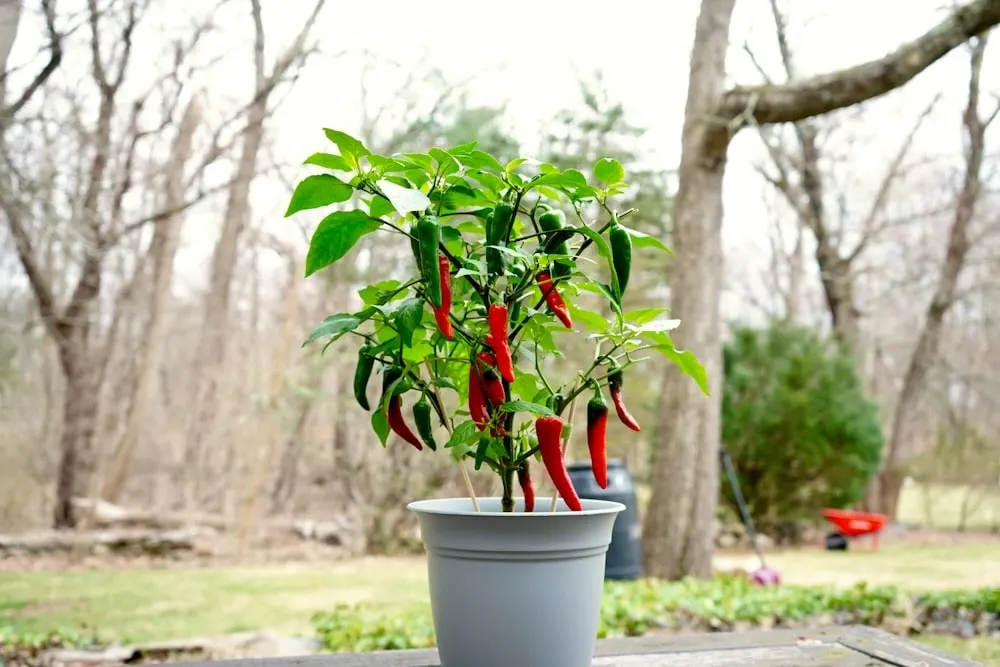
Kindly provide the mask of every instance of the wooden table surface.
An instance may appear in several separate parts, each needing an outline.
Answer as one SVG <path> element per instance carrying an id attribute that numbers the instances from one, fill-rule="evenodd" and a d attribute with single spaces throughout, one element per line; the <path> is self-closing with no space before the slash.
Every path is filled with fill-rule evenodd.
<path id="1" fill-rule="evenodd" d="M 733 667 L 747 665 L 762 667 L 884 667 L 983 667 L 978 663 L 952 656 L 891 634 L 868 627 L 850 626 L 800 631 L 784 630 L 682 635 L 667 635 L 599 641 L 592 667 Z M 363 654 L 331 654 L 294 658 L 237 660 L 186 664 L 217 667 L 440 667 L 436 650 L 410 650 Z M 515 667 L 546 667 L 524 665 Z"/>

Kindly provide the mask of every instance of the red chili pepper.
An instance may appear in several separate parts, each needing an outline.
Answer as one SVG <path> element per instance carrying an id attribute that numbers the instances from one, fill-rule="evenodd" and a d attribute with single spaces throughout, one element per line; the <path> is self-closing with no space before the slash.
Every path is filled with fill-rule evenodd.
<path id="1" fill-rule="evenodd" d="M 598 384 L 595 389 L 595 394 L 587 404 L 587 435 L 588 445 L 595 481 L 601 489 L 607 489 L 607 448 L 606 435 L 609 409 Z"/>
<path id="2" fill-rule="evenodd" d="M 447 256 L 441 255 L 439 258 L 439 267 L 442 299 L 440 308 L 432 307 L 438 327 L 444 337 L 451 341 L 454 337 L 454 333 L 453 326 L 450 320 L 450 312 L 452 301 L 452 296 L 450 284 L 450 264 Z"/>
<path id="3" fill-rule="evenodd" d="M 494 409 L 506 402 L 507 398 L 502 382 L 493 370 L 487 370 L 483 375 L 486 396 L 490 404 Z"/>
<path id="4" fill-rule="evenodd" d="M 563 420 L 556 416 L 538 418 L 535 423 L 535 428 L 540 451 L 545 468 L 557 490 L 571 511 L 582 511 L 582 505 L 579 497 L 569 477 L 564 461 L 560 443 L 563 424 Z"/>
<path id="5" fill-rule="evenodd" d="M 550 309 L 562 323 L 567 328 L 572 328 L 572 321 L 567 306 L 552 281 L 551 275 L 549 271 L 541 271 L 536 276 L 536 280 Z"/>
<path id="6" fill-rule="evenodd" d="M 524 501 L 524 512 L 533 512 L 535 500 L 535 496 L 528 463 L 526 460 L 517 471 L 518 481 L 523 493 Z"/>
<path id="7" fill-rule="evenodd" d="M 502 377 L 508 382 L 514 382 L 514 369 L 508 339 L 508 312 L 505 305 L 490 304 L 488 311 L 488 319 L 490 334 L 486 341 L 495 352 L 498 369 Z"/>
<path id="8" fill-rule="evenodd" d="M 621 371 L 614 371 L 608 375 L 609 383 L 609 387 L 619 420 L 627 427 L 637 432 L 641 431 L 638 423 L 625 406 L 624 399 L 622 392 L 622 375 Z"/>
<path id="9" fill-rule="evenodd" d="M 468 392 L 469 396 L 468 401 L 470 415 L 480 431 L 484 430 L 489 419 L 484 392 L 481 383 L 481 378 L 474 365 L 470 364 L 468 386 Z"/>
<path id="10" fill-rule="evenodd" d="M 482 352 L 477 355 L 480 362 L 490 367 L 496 367 L 497 363 L 496 357 L 492 354 L 487 352 Z"/>
<path id="11" fill-rule="evenodd" d="M 389 399 L 387 420 L 391 430 L 404 440 L 419 450 L 423 450 L 423 445 L 406 423 L 401 408 L 401 396 L 395 395 Z"/>
<path id="12" fill-rule="evenodd" d="M 506 402 L 507 399 L 503 384 L 495 372 L 491 370 L 488 370 L 482 375 L 485 388 L 485 394 L 489 404 L 493 409 L 494 417 L 496 417 L 496 411 L 499 406 Z M 505 434 L 505 429 L 501 426 L 496 426 L 491 430 L 491 434 L 495 437 L 503 437 Z"/>

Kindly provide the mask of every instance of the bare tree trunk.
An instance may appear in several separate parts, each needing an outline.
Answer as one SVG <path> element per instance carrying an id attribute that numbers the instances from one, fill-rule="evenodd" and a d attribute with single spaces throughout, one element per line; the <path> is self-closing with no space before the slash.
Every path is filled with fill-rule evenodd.
<path id="1" fill-rule="evenodd" d="M 167 332 L 165 313 L 170 300 L 170 288 L 173 280 L 174 262 L 180 239 L 184 213 L 177 212 L 156 223 L 149 253 L 154 266 L 153 292 L 149 318 L 142 336 L 136 362 L 137 368 L 124 431 L 117 445 L 101 497 L 115 503 L 124 489 L 142 428 L 146 421 L 153 383 L 160 365 Z M 185 166 L 192 153 L 194 135 L 201 118 L 200 100 L 196 97 L 189 104 L 182 118 L 167 170 L 164 210 L 179 211 L 184 201 L 184 186 Z"/>
<path id="2" fill-rule="evenodd" d="M 90 490 L 90 483 L 96 466 L 94 444 L 99 404 L 97 388 L 95 384 L 95 370 L 86 353 L 86 345 L 78 335 L 59 346 L 59 353 L 64 380 L 64 392 L 62 416 L 63 427 L 60 439 L 56 494 L 53 521 L 57 528 L 75 526 L 77 518 L 72 498 L 87 496 Z"/>
<path id="3" fill-rule="evenodd" d="M 735 0 L 703 0 L 696 28 L 683 133 L 678 191 L 674 203 L 674 245 L 676 249 L 672 310 L 684 323 L 678 343 L 698 355 L 708 375 L 714 395 L 721 389 L 721 333 L 719 311 L 722 278 L 721 263 L 722 188 L 728 137 L 710 154 L 704 150 L 708 121 L 723 92 L 729 28 Z M 665 376 L 660 428 L 663 440 L 653 462 L 653 492 L 645 522 L 643 539 L 647 572 L 650 576 L 675 579 L 686 575 L 711 576 L 713 537 L 710 529 L 717 504 L 719 478 L 717 458 L 720 428 L 720 401 L 705 398 L 691 380 L 670 368 Z"/>
<path id="4" fill-rule="evenodd" d="M 721 240 L 723 179 L 728 145 L 735 131 L 750 124 L 795 122 L 874 98 L 904 84 L 960 44 L 1000 23 L 1000 1 L 977 0 L 957 9 L 947 20 L 883 58 L 844 70 L 784 85 L 740 86 L 723 93 L 729 29 L 735 0 L 703 0 L 696 27 L 674 218 L 674 242 L 678 252 L 672 306 L 684 323 L 681 340 L 703 360 L 715 397 L 711 400 L 699 395 L 689 379 L 675 372 L 666 375 L 662 410 L 664 441 L 654 459 L 653 492 L 644 527 L 645 566 L 650 576 L 675 578 L 690 574 L 707 575 L 711 570 L 712 538 L 710 526 L 716 509 L 719 484 L 717 462 L 720 437 L 721 329 L 718 305 L 722 282 Z"/>
<path id="5" fill-rule="evenodd" d="M 948 237 L 946 252 L 934 295 L 927 309 L 924 325 L 907 369 L 895 414 L 885 465 L 880 475 L 879 493 L 880 511 L 894 518 L 906 472 L 904 467 L 917 452 L 917 415 L 921 398 L 926 388 L 928 374 L 935 362 L 939 350 L 944 319 L 955 300 L 957 283 L 970 247 L 968 228 L 979 198 L 986 128 L 995 115 L 984 120 L 979 113 L 980 79 L 987 37 L 975 38 L 972 49 L 968 102 L 963 118 L 967 139 L 965 171 Z"/>

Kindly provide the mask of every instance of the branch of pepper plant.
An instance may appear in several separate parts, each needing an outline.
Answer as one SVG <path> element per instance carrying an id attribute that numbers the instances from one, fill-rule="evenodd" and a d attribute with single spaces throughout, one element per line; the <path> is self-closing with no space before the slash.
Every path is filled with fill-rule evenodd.
<path id="1" fill-rule="evenodd" d="M 514 213 L 508 225 L 508 228 L 505 235 L 505 243 L 509 244 L 511 240 L 511 235 L 520 209 L 520 205 L 524 192 L 516 188 L 517 195 L 513 207 Z"/>
<path id="2" fill-rule="evenodd" d="M 566 424 L 570 426 L 567 430 L 562 443 L 561 454 L 564 461 L 567 450 L 570 438 L 572 434 L 572 426 L 575 414 L 576 403 L 574 398 L 570 403 L 568 418 Z M 553 492 L 552 499 L 549 511 L 554 513 L 556 506 L 559 496 L 558 492 L 553 485 Z"/>
<path id="3" fill-rule="evenodd" d="M 478 501 L 464 458 L 458 460 L 461 474 L 475 512 L 481 512 Z M 431 384 L 432 390 L 442 411 L 444 410 L 444 401 L 438 386 Z M 445 415 L 438 414 L 450 437 L 453 433 L 453 429 L 452 425 Z M 433 368 L 429 359 L 424 362 L 432 380 L 434 376 Z"/>
<path id="4" fill-rule="evenodd" d="M 545 301 L 549 293 L 556 289 L 560 282 L 568 281 L 571 276 L 557 277 L 550 277 L 550 289 L 543 293 L 533 309 L 538 310 Z M 513 344 L 517 335 L 522 329 L 530 315 L 527 315 L 517 326 L 513 327 L 508 337 L 511 344 Z M 575 254 L 574 260 L 580 258 L 583 252 L 592 242 L 591 238 L 587 237 Z M 619 220 L 634 212 L 637 209 L 632 208 L 617 216 Z M 609 222 L 598 230 L 597 234 L 602 234 L 611 226 L 612 222 Z M 584 225 L 589 227 L 583 219 L 579 211 L 575 209 L 577 213 Z M 565 231 L 571 231 L 577 233 L 582 233 L 578 228 L 573 228 Z"/>
<path id="5" fill-rule="evenodd" d="M 381 224 L 386 226 L 392 230 L 407 236 L 412 241 L 418 241 L 415 237 L 401 227 L 380 218 L 372 218 Z M 473 287 L 477 292 L 485 304 L 489 302 L 488 292 L 470 275 L 465 276 Z M 378 188 L 364 180 L 360 185 L 358 189 L 388 199 Z M 451 263 L 457 268 L 461 269 L 462 267 L 459 261 L 453 254 L 448 251 L 443 242 L 439 244 L 440 251 L 446 255 Z"/>

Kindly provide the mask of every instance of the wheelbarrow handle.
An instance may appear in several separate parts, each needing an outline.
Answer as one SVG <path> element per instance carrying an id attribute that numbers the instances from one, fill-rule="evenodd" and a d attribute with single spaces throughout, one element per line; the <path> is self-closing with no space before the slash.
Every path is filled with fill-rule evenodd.
<path id="1" fill-rule="evenodd" d="M 757 536 L 754 524 L 743 496 L 741 490 L 730 455 L 723 444 L 719 450 L 720 462 L 725 472 L 745 526 L 749 535 L 754 549 L 760 561 L 762 566 L 766 566 L 762 552 L 757 540 Z"/>

